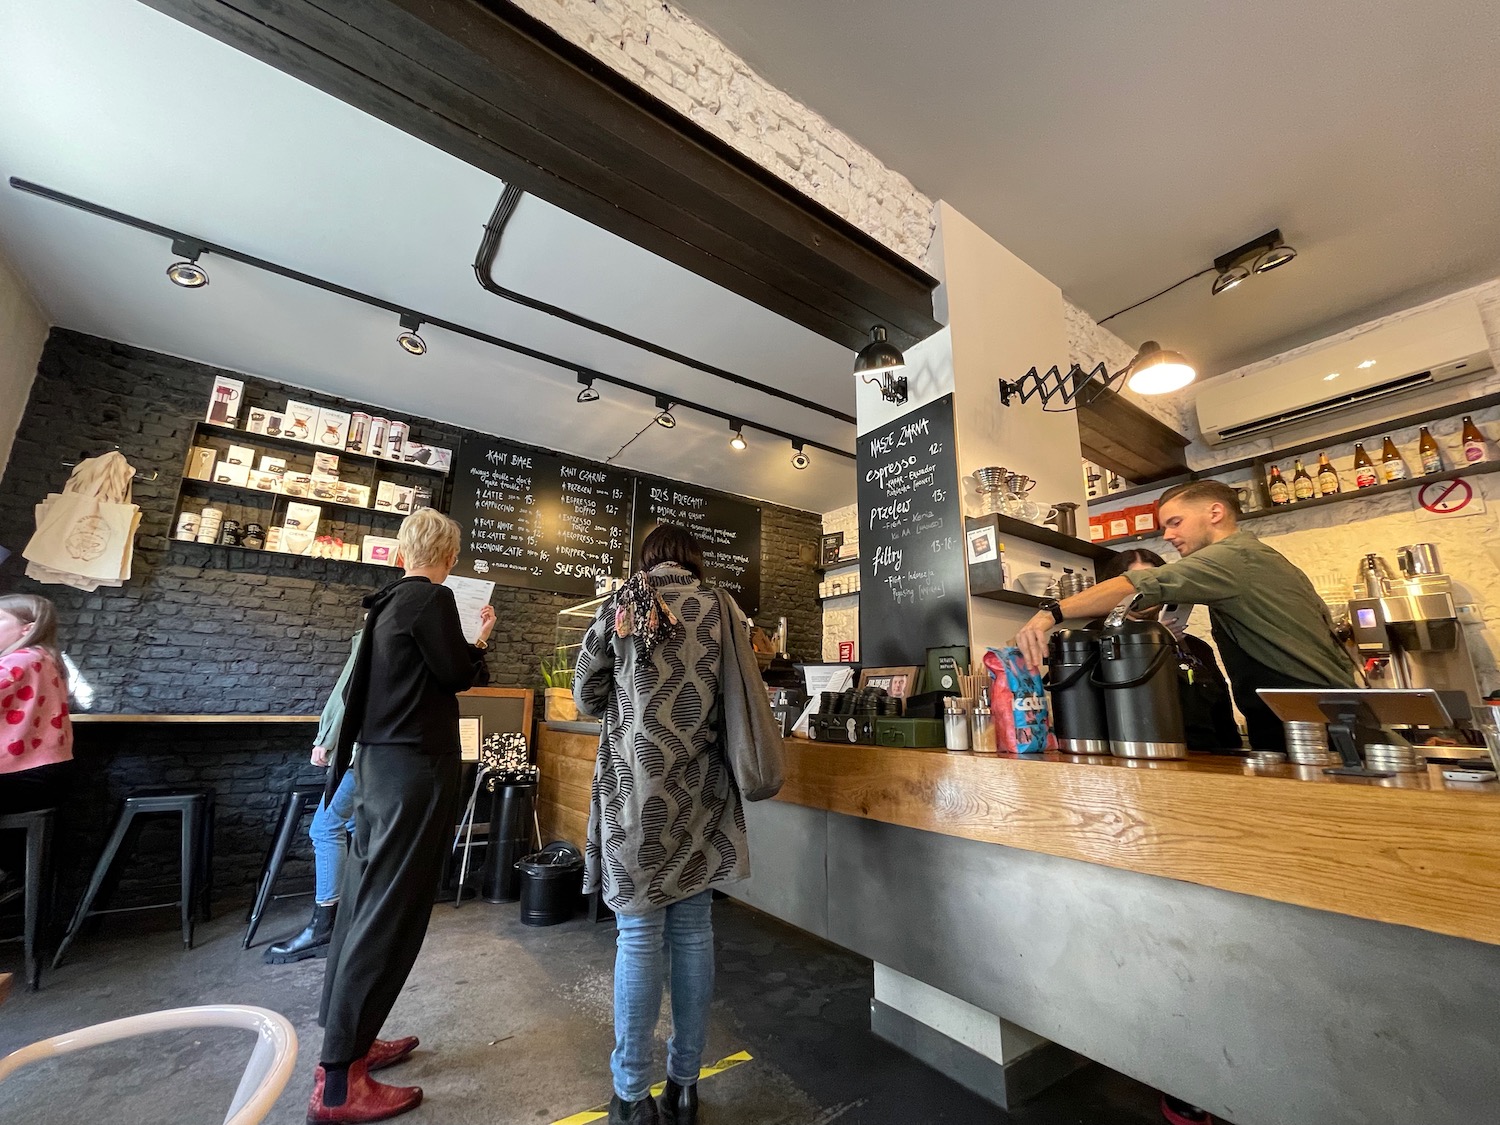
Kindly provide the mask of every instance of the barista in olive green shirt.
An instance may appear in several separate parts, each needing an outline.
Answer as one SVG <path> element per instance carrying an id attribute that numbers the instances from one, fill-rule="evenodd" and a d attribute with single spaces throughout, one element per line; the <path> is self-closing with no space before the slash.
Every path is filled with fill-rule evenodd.
<path id="1" fill-rule="evenodd" d="M 1355 686 L 1355 672 L 1350 658 L 1334 636 L 1328 610 L 1305 575 L 1278 552 L 1238 528 L 1239 507 L 1235 491 L 1216 481 L 1199 481 L 1175 487 L 1162 494 L 1157 515 L 1165 537 L 1183 557 L 1157 569 L 1130 571 L 1058 603 L 1047 604 L 1018 634 L 1015 641 L 1033 668 L 1041 665 L 1050 631 L 1064 619 L 1098 617 L 1135 592 L 1139 608 L 1175 602 L 1208 605 L 1213 637 L 1228 675 L 1236 704 L 1245 717 L 1252 748 L 1284 750 L 1283 727 L 1256 693 L 1258 688 L 1315 688 Z"/>

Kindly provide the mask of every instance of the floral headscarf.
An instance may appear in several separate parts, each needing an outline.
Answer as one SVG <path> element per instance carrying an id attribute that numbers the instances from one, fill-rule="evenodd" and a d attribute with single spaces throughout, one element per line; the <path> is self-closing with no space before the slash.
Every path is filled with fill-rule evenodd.
<path id="1" fill-rule="evenodd" d="M 663 600 L 646 572 L 637 570 L 618 592 L 615 605 L 615 632 L 620 637 L 634 636 L 640 655 L 649 658 L 655 647 L 681 626 L 680 621 Z"/>

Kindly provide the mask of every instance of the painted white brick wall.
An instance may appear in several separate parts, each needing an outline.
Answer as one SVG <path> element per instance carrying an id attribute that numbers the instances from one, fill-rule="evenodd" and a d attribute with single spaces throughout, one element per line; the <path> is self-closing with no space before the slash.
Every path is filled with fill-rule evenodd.
<path id="1" fill-rule="evenodd" d="M 824 603 L 823 626 L 823 659 L 830 662 L 838 660 L 838 646 L 841 641 L 854 641 L 855 655 L 858 660 L 859 600 L 857 595 Z M 856 504 L 850 504 L 823 514 L 823 534 L 831 534 L 842 531 L 845 537 L 845 546 L 859 543 L 859 520 Z"/>
<path id="2" fill-rule="evenodd" d="M 916 264 L 924 263 L 934 228 L 934 202 L 854 140 L 754 72 L 739 56 L 681 11 L 658 0 L 517 0 L 518 6 L 835 213 Z"/>

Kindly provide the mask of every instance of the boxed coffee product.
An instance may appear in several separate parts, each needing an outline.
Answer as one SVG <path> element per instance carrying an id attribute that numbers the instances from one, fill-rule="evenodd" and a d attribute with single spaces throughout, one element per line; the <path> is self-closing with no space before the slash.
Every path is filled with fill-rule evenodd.
<path id="1" fill-rule="evenodd" d="M 283 436 L 306 442 L 313 442 L 321 408 L 309 404 L 289 400 L 286 408 L 283 429 Z"/>
<path id="2" fill-rule="evenodd" d="M 362 562 L 392 566 L 396 566 L 397 550 L 397 539 L 371 535 L 366 535 L 362 541 Z"/>
<path id="3" fill-rule="evenodd" d="M 267 411 L 263 433 L 269 437 L 285 437 L 286 417 L 284 413 Z"/>
<path id="4" fill-rule="evenodd" d="M 207 481 L 213 479 L 215 466 L 218 459 L 216 450 L 211 447 L 194 446 L 190 449 L 184 471 L 184 475 L 191 479 Z"/>
<path id="5" fill-rule="evenodd" d="M 416 485 L 413 489 L 412 511 L 421 508 L 430 508 L 432 504 L 432 489 L 425 485 Z"/>
<path id="6" fill-rule="evenodd" d="M 316 532 L 321 514 L 321 509 L 314 504 L 289 503 L 287 507 L 284 525 L 286 531 L 298 530 L 312 533 Z"/>
<path id="7" fill-rule="evenodd" d="M 370 490 L 368 486 L 342 481 L 337 483 L 334 498 L 341 503 L 362 507 L 370 507 Z"/>
<path id="8" fill-rule="evenodd" d="M 215 483 L 244 487 L 248 485 L 248 475 L 250 471 L 248 464 L 232 464 L 227 461 L 219 461 L 216 466 L 212 477 Z"/>
<path id="9" fill-rule="evenodd" d="M 391 481 L 383 480 L 378 482 L 374 507 L 378 510 L 387 511 L 395 510 L 398 486 Z"/>
<path id="10" fill-rule="evenodd" d="M 259 471 L 273 474 L 279 479 L 286 473 L 286 460 L 280 457 L 262 456 L 257 467 Z"/>
<path id="11" fill-rule="evenodd" d="M 321 452 L 315 453 L 312 475 L 315 480 L 320 479 L 337 480 L 339 473 L 339 459 L 336 454 Z"/>
<path id="12" fill-rule="evenodd" d="M 365 451 L 369 456 L 382 457 L 386 456 L 386 450 L 388 430 L 390 424 L 389 420 L 382 417 L 371 417 L 368 441 Z"/>
<path id="13" fill-rule="evenodd" d="M 407 441 L 405 461 L 446 472 L 451 468 L 452 449 L 426 445 Z"/>
<path id="14" fill-rule="evenodd" d="M 369 438 L 370 426 L 372 419 L 370 414 L 361 411 L 357 411 L 350 414 L 345 447 L 347 451 L 355 453 L 365 453 Z"/>
<path id="15" fill-rule="evenodd" d="M 210 423 L 233 428 L 237 425 L 244 386 L 242 381 L 220 376 L 215 381 L 211 391 L 209 404 L 205 420 Z"/>
<path id="16" fill-rule="evenodd" d="M 320 410 L 314 441 L 315 444 L 342 451 L 345 447 L 350 419 L 350 413 L 323 406 Z"/>
<path id="17" fill-rule="evenodd" d="M 272 473 L 251 469 L 248 474 L 248 486 L 261 491 L 274 492 L 278 491 L 280 486 L 280 477 Z"/>
<path id="18" fill-rule="evenodd" d="M 249 469 L 254 464 L 255 452 L 252 447 L 231 444 L 224 460 L 233 465 L 242 465 Z"/>
<path id="19" fill-rule="evenodd" d="M 256 434 L 265 434 L 268 420 L 271 413 L 266 407 L 252 407 L 247 412 L 245 429 L 247 433 Z"/>
<path id="20" fill-rule="evenodd" d="M 409 514 L 413 509 L 415 493 L 414 487 L 404 486 L 396 486 L 394 499 L 393 510 L 401 514 Z"/>
<path id="21" fill-rule="evenodd" d="M 1126 510 L 1122 508 L 1103 513 L 1102 517 L 1105 522 L 1105 541 L 1125 536 L 1130 534 L 1130 521 Z"/>
<path id="22" fill-rule="evenodd" d="M 397 420 L 391 420 L 386 433 L 385 456 L 390 459 L 400 461 L 405 460 L 405 451 L 408 434 L 408 424 Z"/>
<path id="23" fill-rule="evenodd" d="M 1128 506 L 1125 510 L 1129 525 L 1131 534 L 1136 534 L 1154 531 L 1158 528 L 1155 502 Z"/>
<path id="24" fill-rule="evenodd" d="M 1091 542 L 1098 543 L 1104 541 L 1106 534 L 1105 520 L 1103 515 L 1090 515 L 1089 520 L 1089 538 Z"/>
<path id="25" fill-rule="evenodd" d="M 282 491 L 289 496 L 306 497 L 312 495 L 312 479 L 310 474 L 296 471 L 287 471 L 283 473 L 282 484 Z"/>
<path id="26" fill-rule="evenodd" d="M 337 499 L 340 482 L 335 478 L 322 477 L 315 475 L 311 479 L 310 496 L 315 499 L 325 501 L 333 501 Z"/>

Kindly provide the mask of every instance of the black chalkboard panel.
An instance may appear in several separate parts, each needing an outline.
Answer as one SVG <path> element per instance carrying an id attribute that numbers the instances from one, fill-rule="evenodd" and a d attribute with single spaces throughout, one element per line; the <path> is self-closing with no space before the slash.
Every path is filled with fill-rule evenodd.
<path id="1" fill-rule="evenodd" d="M 450 513 L 464 533 L 456 573 L 510 585 L 592 596 L 595 575 L 624 575 L 628 562 L 632 483 L 630 475 L 598 464 L 569 460 L 495 439 L 465 438 L 455 462 Z"/>
<path id="2" fill-rule="evenodd" d="M 949 395 L 915 409 L 880 429 L 861 435 L 857 441 L 857 506 L 860 517 L 860 661 L 865 667 L 923 665 L 929 647 L 967 646 L 969 638 L 962 506 L 954 441 L 953 397 Z"/>
<path id="3" fill-rule="evenodd" d="M 639 549 L 647 534 L 659 522 L 675 523 L 690 529 L 702 542 L 705 554 L 705 583 L 727 589 L 744 612 L 751 617 L 759 611 L 761 559 L 761 508 L 713 491 L 659 478 L 638 477 L 636 481 L 632 539 L 632 558 L 639 558 Z"/>

